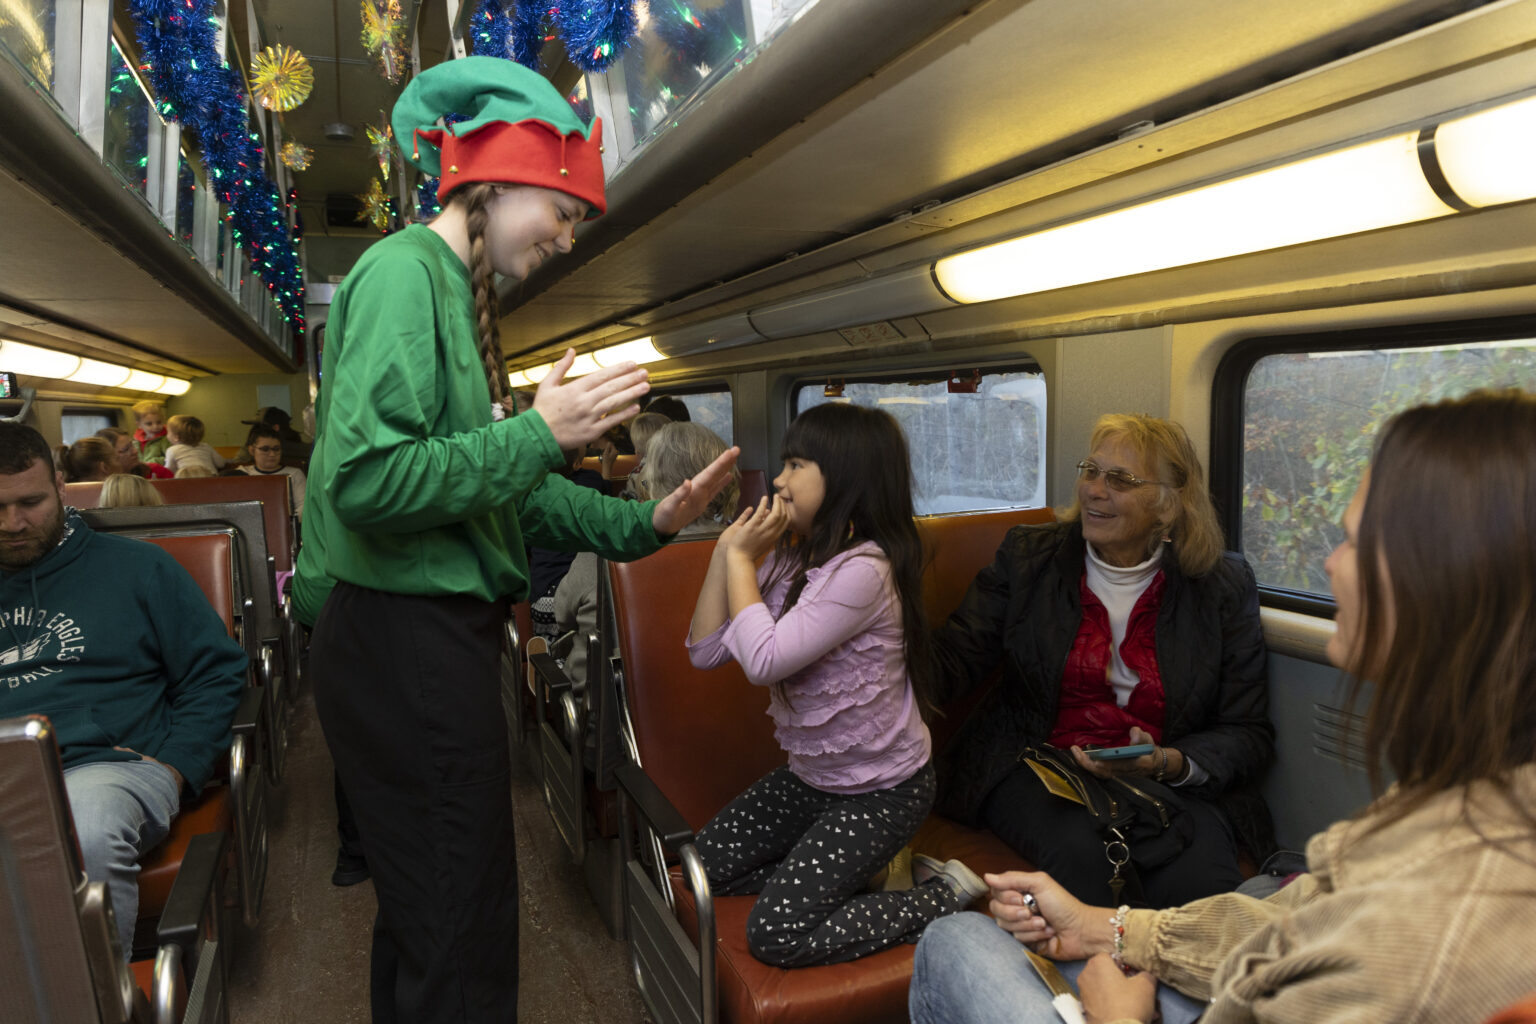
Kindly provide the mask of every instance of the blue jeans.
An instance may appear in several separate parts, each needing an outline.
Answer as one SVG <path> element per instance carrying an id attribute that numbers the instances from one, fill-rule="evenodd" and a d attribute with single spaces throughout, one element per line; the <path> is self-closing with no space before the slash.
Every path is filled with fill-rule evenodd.
<path id="1" fill-rule="evenodd" d="M 125 959 L 131 956 L 138 906 L 137 876 L 140 856 L 162 842 L 179 810 L 179 793 L 173 774 L 159 762 L 143 760 L 119 762 L 97 762 L 71 767 L 63 775 L 89 881 L 106 883 L 116 918 Z"/>
<path id="2" fill-rule="evenodd" d="M 934 921 L 925 931 L 915 953 L 913 980 L 908 994 L 912 1024 L 1059 1024 L 1060 1019 L 1051 1004 L 1051 995 L 1028 962 L 1022 945 L 985 914 L 963 913 Z M 1157 998 L 1164 1024 L 1186 1024 L 1197 1019 L 1206 1006 L 1160 983 Z M 1086 961 L 1057 964 L 1063 975 L 1074 984 Z"/>

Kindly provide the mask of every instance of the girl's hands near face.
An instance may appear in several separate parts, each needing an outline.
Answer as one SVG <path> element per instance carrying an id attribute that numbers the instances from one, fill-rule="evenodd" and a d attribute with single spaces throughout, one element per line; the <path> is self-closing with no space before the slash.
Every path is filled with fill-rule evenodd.
<path id="1" fill-rule="evenodd" d="M 660 536 L 675 534 L 703 514 L 709 504 L 730 478 L 732 468 L 739 454 L 739 447 L 732 447 L 715 459 L 710 465 L 690 479 L 685 481 L 658 504 L 653 514 L 653 527 Z"/>
<path id="2" fill-rule="evenodd" d="M 576 359 L 574 349 L 568 349 L 538 386 L 533 408 L 542 416 L 560 448 L 567 450 L 585 446 L 615 424 L 638 413 L 636 400 L 650 390 L 646 371 L 630 362 L 599 370 L 568 382 L 564 376 Z"/>
<path id="3" fill-rule="evenodd" d="M 726 533 L 732 534 L 727 550 L 739 553 L 755 562 L 772 549 L 789 524 L 789 517 L 781 498 L 775 495 L 770 499 L 766 496 L 744 516 L 738 519 Z M 721 540 L 722 545 L 727 539 L 723 533 Z"/>
<path id="4" fill-rule="evenodd" d="M 1151 974 L 1139 971 L 1126 976 L 1114 963 L 1109 954 L 1098 954 L 1090 959 L 1078 979 L 1079 993 L 1089 1024 L 1126 1019 L 1148 1022 L 1153 1020 L 1157 1012 L 1156 995 L 1157 980 Z"/>

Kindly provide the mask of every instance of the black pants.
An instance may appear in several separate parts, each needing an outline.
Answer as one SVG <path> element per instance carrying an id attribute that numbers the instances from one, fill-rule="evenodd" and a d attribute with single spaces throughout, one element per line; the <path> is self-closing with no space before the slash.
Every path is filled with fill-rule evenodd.
<path id="1" fill-rule="evenodd" d="M 1104 846 L 1083 806 L 1049 793 L 1036 775 L 1021 763 L 992 790 L 982 805 L 982 817 L 987 827 L 1017 852 L 1059 882 L 1078 899 L 1095 906 L 1115 906 L 1109 883 L 1114 870 L 1106 855 Z M 1243 881 L 1232 832 L 1221 810 L 1208 802 L 1181 792 L 1178 796 L 1194 825 L 1194 836 L 1189 846 L 1170 862 L 1156 869 L 1138 869 L 1147 905 L 1152 908 L 1170 907 L 1231 890 Z"/>
<path id="2" fill-rule="evenodd" d="M 372 953 L 371 999 L 374 1024 L 426 1024 L 430 1022 L 510 1022 L 516 1020 L 518 901 L 506 722 L 499 695 L 499 639 L 509 606 L 465 597 L 415 597 L 374 591 L 342 583 L 330 595 L 315 626 L 310 653 L 319 716 L 365 848 L 379 904 Z"/>
<path id="3" fill-rule="evenodd" d="M 840 963 L 915 939 L 930 920 L 961 909 L 957 896 L 939 879 L 906 891 L 864 893 L 869 880 L 912 838 L 931 808 L 936 788 L 932 764 L 891 788 L 860 794 L 833 794 L 808 786 L 784 766 L 769 773 L 733 800 L 699 832 L 697 844 L 712 891 L 724 895 L 760 894 L 746 924 L 750 950 L 757 958 L 780 968 Z"/>

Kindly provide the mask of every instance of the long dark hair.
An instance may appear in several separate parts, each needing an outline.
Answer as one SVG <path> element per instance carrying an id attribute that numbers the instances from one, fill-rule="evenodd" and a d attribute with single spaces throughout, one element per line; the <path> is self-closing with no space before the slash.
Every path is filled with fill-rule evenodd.
<path id="1" fill-rule="evenodd" d="M 1364 726 L 1372 784 L 1379 790 L 1382 760 L 1395 772 L 1400 788 L 1377 808 L 1383 825 L 1402 818 L 1442 791 L 1490 782 L 1533 828 L 1536 818 L 1512 798 L 1511 773 L 1536 759 L 1536 467 L 1536 395 L 1512 390 L 1476 392 L 1462 399 L 1411 409 L 1391 419 L 1379 435 L 1357 537 L 1356 552 L 1361 608 L 1359 641 L 1347 667 L 1357 676 L 1353 696 L 1360 696 L 1365 678 L 1375 681 Z"/>
<path id="2" fill-rule="evenodd" d="M 777 581 L 788 578 L 791 582 L 783 610 L 793 607 L 806 585 L 806 571 L 823 565 L 843 551 L 864 541 L 873 541 L 888 558 L 902 614 L 905 660 L 919 706 L 925 713 L 932 711 L 935 669 L 922 592 L 923 545 L 913 519 L 912 476 L 908 445 L 900 425 L 886 412 L 845 403 L 827 403 L 804 411 L 789 426 L 782 441 L 781 460 L 801 459 L 816 463 L 824 482 L 824 494 L 807 538 L 796 538 L 787 533 L 779 542 Z"/>

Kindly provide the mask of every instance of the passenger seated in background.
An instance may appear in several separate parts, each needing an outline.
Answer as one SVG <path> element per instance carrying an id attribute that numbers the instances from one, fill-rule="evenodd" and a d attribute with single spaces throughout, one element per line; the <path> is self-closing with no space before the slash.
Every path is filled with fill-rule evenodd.
<path id="1" fill-rule="evenodd" d="M 204 424 L 199 418 L 188 415 L 174 415 L 167 423 L 167 435 L 170 441 L 165 457 L 164 466 L 179 476 L 182 468 L 200 467 L 206 469 L 206 473 L 196 475 L 213 476 L 227 464 L 224 458 L 210 445 L 204 442 Z"/>
<path id="2" fill-rule="evenodd" d="M 1404 412 L 1383 427 L 1369 471 L 1344 516 L 1345 537 L 1326 562 L 1337 610 L 1327 658 L 1356 679 L 1351 702 L 1370 694 L 1364 725 L 1367 764 L 1390 769 L 1397 782 L 1355 818 L 1335 824 L 1307 843 L 1308 872 L 1263 902 L 1233 892 L 1162 912 L 1083 905 L 1047 874 L 1016 872 L 990 877 L 992 917 L 965 914 L 930 928 L 917 949 L 910 1004 L 916 1024 L 1056 1020 L 1048 996 L 1024 958 L 1024 946 L 1062 961 L 1091 957 L 1078 980 L 1089 1018 L 1098 1021 L 1150 1021 L 1159 1006 L 1166 1024 L 1201 1018 L 1207 1022 L 1480 1021 L 1536 989 L 1536 960 L 1530 949 L 1530 912 L 1536 883 L 1536 548 L 1536 397 L 1521 392 L 1482 393 Z M 1025 892 L 1038 900 L 1038 916 L 1022 905 Z M 1113 953 L 1133 972 L 1128 978 L 1110 961 Z"/>
<path id="3" fill-rule="evenodd" d="M 564 631 L 557 627 L 555 605 L 556 590 L 578 556 L 573 552 L 561 551 L 527 545 L 530 581 L 530 615 L 535 635 L 542 636 L 553 643 Z M 606 494 L 603 477 L 596 471 L 582 468 L 583 458 L 579 451 L 567 466 L 551 471 L 567 478 L 574 484 L 591 489 L 600 494 Z M 584 557 L 596 559 L 594 555 L 587 553 Z"/>
<path id="4" fill-rule="evenodd" d="M 112 445 L 116 455 L 115 472 L 126 473 L 149 479 L 170 479 L 175 475 L 162 465 L 142 462 L 140 456 L 137 444 L 130 432 L 114 427 L 108 427 L 97 431 L 95 436 L 102 438 Z"/>
<path id="5" fill-rule="evenodd" d="M 1267 807 L 1250 787 L 1273 756 L 1273 730 L 1267 716 L 1267 669 L 1255 575 L 1239 555 L 1226 553 L 1198 459 L 1180 424 L 1144 416 L 1110 415 L 1098 420 L 1079 472 L 1074 503 L 1051 525 L 1014 527 L 934 641 L 946 702 L 966 693 L 1002 666 L 1001 680 L 965 723 L 941 764 L 939 810 L 969 825 L 987 828 L 1082 900 L 1162 907 L 1230 890 L 1242 882 L 1232 825 L 1258 863 L 1273 845 Z M 1054 794 L 1021 754 L 1048 746 L 1065 753 L 1063 771 L 1124 778 L 1162 803 L 1159 808 L 1118 786 L 1119 802 L 1139 813 L 1124 832 L 1131 860 L 1116 872 L 1118 837 L 1096 826 L 1083 804 Z M 1092 760 L 1083 748 L 1151 743 L 1151 754 L 1124 760 Z"/>
<path id="6" fill-rule="evenodd" d="M 143 400 L 130 407 L 137 423 L 133 436 L 139 447 L 140 459 L 146 463 L 163 464 L 166 450 L 171 443 L 166 434 L 166 410 L 162 403 L 152 400 Z"/>
<path id="7" fill-rule="evenodd" d="M 101 489 L 99 507 L 104 508 L 146 506 L 160 506 L 164 504 L 163 496 L 148 480 L 126 473 L 114 473 L 106 478 Z"/>
<path id="8" fill-rule="evenodd" d="M 163 840 L 184 796 L 196 796 L 229 743 L 231 722 L 245 681 L 247 659 L 194 581 L 167 553 L 148 543 L 94 532 L 75 511 L 64 509 L 61 476 L 55 472 L 45 440 L 30 427 L 0 422 L 0 638 L 0 718 L 31 714 L 48 715 L 56 731 L 68 795 L 88 877 L 108 885 L 125 955 L 130 951 L 138 904 L 137 858 Z"/>
<path id="9" fill-rule="evenodd" d="M 102 481 L 116 471 L 117 458 L 114 448 L 102 438 L 91 436 L 76 441 L 66 448 L 61 448 L 59 454 L 62 469 L 66 482 L 89 482 Z"/>
<path id="10" fill-rule="evenodd" d="M 282 466 L 284 443 L 278 430 L 269 426 L 259 424 L 252 427 L 248 436 L 245 448 L 252 461 L 249 465 L 239 466 L 240 471 L 248 475 L 280 475 L 288 477 L 295 516 L 302 518 L 305 498 L 306 478 L 303 469 Z"/>
<path id="11" fill-rule="evenodd" d="M 303 435 L 293 428 L 291 415 L 283 408 L 271 406 L 258 409 L 257 419 L 242 421 L 246 425 L 269 427 L 277 431 L 279 438 L 283 441 L 285 453 L 292 459 L 301 460 L 306 464 L 312 453 L 312 445 L 304 440 Z"/>
<path id="12" fill-rule="evenodd" d="M 673 421 L 655 413 L 642 413 L 629 423 L 630 436 L 637 458 L 629 473 L 622 496 L 631 500 L 639 500 L 639 476 L 643 470 L 651 441 L 660 430 Z M 613 464 L 617 449 L 604 449 L 602 465 L 604 479 L 614 479 Z"/>
<path id="13" fill-rule="evenodd" d="M 685 402 L 673 396 L 663 395 L 655 395 L 643 406 L 642 413 L 648 413 L 660 415 L 675 422 L 691 422 L 691 416 Z"/>
<path id="14" fill-rule="evenodd" d="M 987 892 L 981 881 L 958 861 L 927 865 L 938 873 L 907 890 L 869 893 L 868 884 L 911 839 L 929 812 L 935 792 L 930 733 L 921 716 L 933 672 L 921 588 L 923 550 L 913 517 L 909 452 L 899 424 L 884 411 L 851 405 L 827 404 L 811 408 L 791 422 L 782 445 L 784 469 L 774 482 L 777 493 L 737 519 L 717 540 L 688 635 L 689 659 L 699 668 L 713 668 L 734 658 L 752 683 L 770 687 L 769 713 L 789 760 L 735 798 L 700 831 L 696 842 L 712 892 L 724 895 L 759 894 L 746 926 L 749 949 L 758 959 L 780 968 L 844 962 L 914 939 L 931 920 L 961 910 Z M 754 563 L 771 552 L 761 571 Z"/>
<path id="15" fill-rule="evenodd" d="M 708 466 L 730 447 L 714 432 L 700 425 L 668 422 L 650 441 L 645 473 L 640 483 L 639 501 L 667 495 Z M 586 637 L 597 630 L 598 557 L 591 553 L 576 554 L 553 596 L 553 617 L 557 636 L 576 631 L 576 642 L 565 662 L 565 671 L 579 693 L 586 684 Z M 671 539 L 689 540 L 718 535 L 735 518 L 740 488 L 740 472 L 733 466 L 730 479 L 698 518 L 683 528 Z"/>

